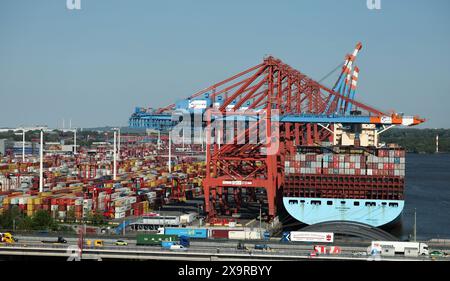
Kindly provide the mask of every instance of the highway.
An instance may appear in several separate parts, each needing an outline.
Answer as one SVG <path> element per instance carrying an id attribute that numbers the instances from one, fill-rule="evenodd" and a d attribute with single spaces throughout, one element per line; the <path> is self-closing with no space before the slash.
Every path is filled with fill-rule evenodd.
<path id="1" fill-rule="evenodd" d="M 129 239 L 122 239 L 129 244 L 126 246 L 116 246 L 114 243 L 117 239 L 104 239 L 96 237 L 89 240 L 100 239 L 104 242 L 104 247 L 89 247 L 85 246 L 83 250 L 82 259 L 93 259 L 97 260 L 110 259 L 157 260 L 221 260 L 232 261 L 255 260 L 308 260 L 312 259 L 321 260 L 372 260 L 375 258 L 366 255 L 367 246 L 340 246 L 342 251 L 339 255 L 321 255 L 313 257 L 309 255 L 312 251 L 313 245 L 272 242 L 263 242 L 272 249 L 268 251 L 258 250 L 254 249 L 254 244 L 262 242 L 248 241 L 242 241 L 249 250 L 236 250 L 237 241 L 227 240 L 218 241 L 212 240 L 191 240 L 191 245 L 186 251 L 180 251 L 165 249 L 159 246 L 136 246 L 135 240 Z M 16 236 L 19 240 L 17 243 L 9 244 L 2 243 L 0 247 L 0 255 L 45 256 L 63 257 L 76 256 L 78 238 L 66 238 L 68 244 L 54 244 L 42 243 L 41 240 L 56 240 L 56 237 L 22 236 Z M 414 258 L 398 255 L 394 257 L 376 257 L 377 260 L 394 261 L 429 261 L 433 259 L 427 256 L 413 257 Z M 435 260 L 450 260 L 448 257 L 436 257 Z"/>

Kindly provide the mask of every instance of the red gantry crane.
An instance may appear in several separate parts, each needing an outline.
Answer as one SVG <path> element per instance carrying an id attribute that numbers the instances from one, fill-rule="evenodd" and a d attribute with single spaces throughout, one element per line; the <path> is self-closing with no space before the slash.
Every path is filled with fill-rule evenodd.
<path id="1" fill-rule="evenodd" d="M 255 188 L 265 189 L 269 219 L 276 215 L 277 202 L 284 184 L 284 162 L 286 158 L 295 154 L 297 146 L 319 146 L 327 142 L 332 144 L 334 136 L 334 125 L 339 124 L 374 124 L 380 131 L 396 125 L 413 126 L 421 123 L 425 120 L 415 116 L 405 116 L 395 113 L 389 114 L 357 101 L 355 97 L 359 71 L 354 62 L 363 45 L 359 42 L 351 55 L 347 55 L 339 77 L 333 88 L 328 88 L 278 59 L 271 56 L 265 58 L 261 63 L 198 92 L 188 98 L 190 110 L 192 101 L 198 99 L 207 99 L 206 105 L 203 109 L 206 140 L 206 177 L 203 182 L 205 201 L 205 210 L 210 218 L 223 214 L 231 214 L 229 199 L 234 198 L 234 212 L 239 212 L 244 195 L 250 201 L 255 199 Z M 176 103 L 149 113 L 141 112 L 130 117 L 130 127 L 151 127 L 153 120 L 171 120 L 163 115 L 176 110 Z M 217 125 L 217 121 L 225 121 L 245 124 L 241 126 Z"/>

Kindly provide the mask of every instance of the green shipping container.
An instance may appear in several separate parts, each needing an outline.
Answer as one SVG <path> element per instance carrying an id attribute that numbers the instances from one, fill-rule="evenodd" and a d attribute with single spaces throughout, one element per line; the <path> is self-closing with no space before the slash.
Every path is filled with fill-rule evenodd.
<path id="1" fill-rule="evenodd" d="M 179 239 L 177 235 L 173 235 L 153 234 L 138 234 L 136 238 L 136 245 L 161 245 L 162 240 L 163 241 L 178 241 Z"/>

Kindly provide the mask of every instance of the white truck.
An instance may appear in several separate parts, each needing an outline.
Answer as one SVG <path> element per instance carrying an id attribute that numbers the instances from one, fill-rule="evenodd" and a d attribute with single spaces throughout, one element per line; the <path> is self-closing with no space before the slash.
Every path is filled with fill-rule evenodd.
<path id="1" fill-rule="evenodd" d="M 405 254 L 405 249 L 417 249 L 419 255 L 429 255 L 429 252 L 428 245 L 424 243 L 418 242 L 407 242 L 387 241 L 372 241 L 371 246 L 371 252 L 379 252 L 381 253 L 383 247 L 393 247 L 395 251 L 395 253 L 404 254 Z"/>

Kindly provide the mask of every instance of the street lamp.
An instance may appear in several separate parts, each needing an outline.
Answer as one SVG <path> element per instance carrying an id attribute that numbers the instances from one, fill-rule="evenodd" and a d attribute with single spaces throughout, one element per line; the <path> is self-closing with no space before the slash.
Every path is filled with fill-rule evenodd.
<path id="1" fill-rule="evenodd" d="M 171 158 L 171 131 L 169 131 L 169 141 L 168 139 L 169 145 L 168 160 L 169 173 L 171 173 L 172 169 Z"/>
<path id="2" fill-rule="evenodd" d="M 417 233 L 417 225 L 416 212 L 416 208 L 414 208 L 414 242 L 416 242 L 417 236 L 416 237 Z"/>
<path id="3" fill-rule="evenodd" d="M 117 132 L 117 150 L 118 156 L 117 154 L 117 159 L 120 160 L 120 154 L 121 142 L 121 138 L 120 127 L 117 127 L 112 129 L 116 132 Z"/>
<path id="4" fill-rule="evenodd" d="M 117 128 L 113 128 L 114 133 L 113 148 L 113 179 L 116 180 L 117 178 L 117 160 L 120 159 L 120 129 L 118 126 Z"/>
<path id="5" fill-rule="evenodd" d="M 40 156 L 40 162 L 39 179 L 39 192 L 43 192 L 43 130 L 40 130 L 40 151 L 39 149 Z"/>

